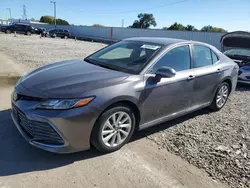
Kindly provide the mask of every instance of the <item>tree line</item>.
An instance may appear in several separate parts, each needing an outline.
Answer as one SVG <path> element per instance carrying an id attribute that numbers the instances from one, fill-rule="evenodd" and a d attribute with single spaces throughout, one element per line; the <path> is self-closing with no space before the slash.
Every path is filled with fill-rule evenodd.
<path id="1" fill-rule="evenodd" d="M 172 30 L 189 31 L 194 31 L 211 32 L 227 32 L 225 29 L 211 26 L 212 25 L 208 25 L 203 27 L 199 30 L 192 25 L 185 25 L 175 22 L 175 23 L 168 27 L 164 27 L 161 29 L 166 30 Z M 147 29 L 151 27 L 151 26 L 155 27 L 157 24 L 157 23 L 153 15 L 154 14 L 140 13 L 137 20 L 135 20 L 131 26 L 128 27 L 131 28 L 140 28 Z"/>
<path id="2" fill-rule="evenodd" d="M 53 24 L 54 24 L 55 21 L 53 16 L 48 16 L 47 14 L 46 16 L 42 16 L 39 21 L 44 23 Z M 57 20 L 56 18 L 56 24 L 59 25 L 70 25 L 69 22 L 66 21 L 66 20 L 58 18 Z"/>
<path id="3" fill-rule="evenodd" d="M 175 23 L 168 27 L 164 27 L 161 29 L 166 30 L 172 30 L 189 31 L 193 31 L 212 32 L 227 32 L 225 29 L 211 26 L 212 25 L 208 25 L 203 27 L 199 30 L 192 25 L 186 25 L 186 26 L 180 23 L 175 22 Z M 157 23 L 153 15 L 154 14 L 143 13 L 141 13 L 137 15 L 138 19 L 134 21 L 132 25 L 129 26 L 129 28 L 138 28 L 147 29 L 153 26 L 153 27 L 157 26 Z M 43 16 L 40 18 L 40 22 L 51 24 L 54 24 L 54 17 L 52 16 Z M 58 18 L 56 21 L 57 25 L 70 25 L 68 24 L 70 23 L 65 20 Z M 91 26 L 98 27 L 103 27 L 103 25 L 99 24 L 94 24 Z"/>

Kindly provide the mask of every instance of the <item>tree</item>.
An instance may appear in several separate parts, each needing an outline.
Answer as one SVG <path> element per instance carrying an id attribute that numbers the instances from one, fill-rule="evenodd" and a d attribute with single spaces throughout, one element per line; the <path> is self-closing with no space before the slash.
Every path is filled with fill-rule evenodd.
<path id="1" fill-rule="evenodd" d="M 222 28 L 212 27 L 214 26 L 209 25 L 208 26 L 204 26 L 201 30 L 203 32 L 228 32 Z"/>
<path id="2" fill-rule="evenodd" d="M 167 29 L 169 30 L 185 30 L 185 26 L 176 22 Z"/>
<path id="3" fill-rule="evenodd" d="M 59 18 L 60 19 L 56 19 L 57 26 L 58 25 L 70 25 L 67 21 Z"/>
<path id="4" fill-rule="evenodd" d="M 51 24 L 54 24 L 54 17 L 52 16 L 45 15 L 47 16 L 43 16 L 40 18 L 40 22 Z M 69 23 L 65 20 L 58 18 L 57 20 L 56 18 L 57 25 L 69 25 Z"/>
<path id="5" fill-rule="evenodd" d="M 164 27 L 161 29 L 165 30 L 168 30 L 168 27 Z"/>
<path id="6" fill-rule="evenodd" d="M 150 26 L 154 26 L 154 28 L 157 24 L 154 17 L 153 18 L 153 14 L 141 13 L 138 16 L 138 20 L 135 20 L 132 26 L 128 26 L 131 28 L 142 28 L 146 29 L 150 27 Z"/>
<path id="7" fill-rule="evenodd" d="M 103 25 L 99 24 L 93 24 L 92 27 L 105 27 Z"/>
<path id="8" fill-rule="evenodd" d="M 199 31 L 192 25 L 187 25 L 185 28 L 185 30 L 190 31 Z"/>
<path id="9" fill-rule="evenodd" d="M 40 18 L 40 22 L 51 24 L 55 23 L 54 22 L 54 17 L 52 16 L 43 16 Z"/>

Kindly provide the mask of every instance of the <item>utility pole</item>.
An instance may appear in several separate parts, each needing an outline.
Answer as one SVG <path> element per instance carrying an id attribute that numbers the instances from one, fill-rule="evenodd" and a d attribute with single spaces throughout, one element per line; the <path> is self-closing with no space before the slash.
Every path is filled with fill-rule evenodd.
<path id="1" fill-rule="evenodd" d="M 54 4 L 54 24 L 56 28 L 56 1 L 52 1 L 50 2 Z"/>
<path id="2" fill-rule="evenodd" d="M 26 6 L 24 4 L 23 6 L 23 20 L 27 20 L 26 10 Z"/>
<path id="3" fill-rule="evenodd" d="M 11 12 L 11 8 L 6 8 L 9 12 L 10 20 L 12 17 Z"/>
<path id="4" fill-rule="evenodd" d="M 122 27 L 124 27 L 124 19 L 122 19 Z"/>

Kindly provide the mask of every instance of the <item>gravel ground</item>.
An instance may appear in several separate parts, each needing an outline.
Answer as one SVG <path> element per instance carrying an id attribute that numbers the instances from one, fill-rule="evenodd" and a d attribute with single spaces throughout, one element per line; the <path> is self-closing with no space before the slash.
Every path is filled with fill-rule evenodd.
<path id="1" fill-rule="evenodd" d="M 173 121 L 151 128 L 156 130 L 153 135 L 151 130 L 148 138 L 157 143 L 160 149 L 166 148 L 167 150 L 180 156 L 196 166 L 203 169 L 215 179 L 227 183 L 233 187 L 250 187 L 250 130 L 249 126 L 250 120 L 250 86 L 240 86 L 235 93 L 231 95 L 227 104 L 221 111 L 211 113 L 206 109 L 199 111 Z M 59 39 L 40 38 L 36 36 L 29 37 L 25 36 L 17 36 L 0 34 L 0 50 L 7 54 L 20 63 L 32 69 L 39 67 L 52 62 L 73 58 L 83 58 L 95 51 L 105 46 L 104 44 L 79 41 Z"/>
<path id="2" fill-rule="evenodd" d="M 42 66 L 46 64 L 63 60 L 72 59 L 83 58 L 100 49 L 106 46 L 105 44 L 80 41 L 76 41 L 72 39 L 67 39 L 67 40 L 59 38 L 54 39 L 52 38 L 39 38 L 39 35 L 28 36 L 22 35 L 18 35 L 15 38 L 14 35 L 7 35 L 0 32 L 0 51 L 2 51 L 16 60 L 16 62 L 24 64 L 27 67 L 33 69 Z"/>

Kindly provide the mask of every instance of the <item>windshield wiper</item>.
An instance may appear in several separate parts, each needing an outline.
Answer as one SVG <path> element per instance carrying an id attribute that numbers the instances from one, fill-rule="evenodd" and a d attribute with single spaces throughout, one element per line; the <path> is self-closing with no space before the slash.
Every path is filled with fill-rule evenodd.
<path id="1" fill-rule="evenodd" d="M 88 58 L 86 58 L 83 60 L 91 64 L 98 65 L 96 62 Z"/>
<path id="2" fill-rule="evenodd" d="M 105 65 L 101 64 L 95 64 L 98 66 L 109 69 L 119 71 L 119 69 L 116 69 L 116 68 Z"/>
<path id="3" fill-rule="evenodd" d="M 105 68 L 113 70 L 119 71 L 119 69 L 112 67 L 111 67 L 107 65 L 102 64 L 88 58 L 87 58 L 83 60 L 91 64 Z"/>
<path id="4" fill-rule="evenodd" d="M 228 55 L 232 57 L 239 58 L 250 59 L 250 56 L 243 55 L 239 55 L 234 54 L 230 55 Z"/>

